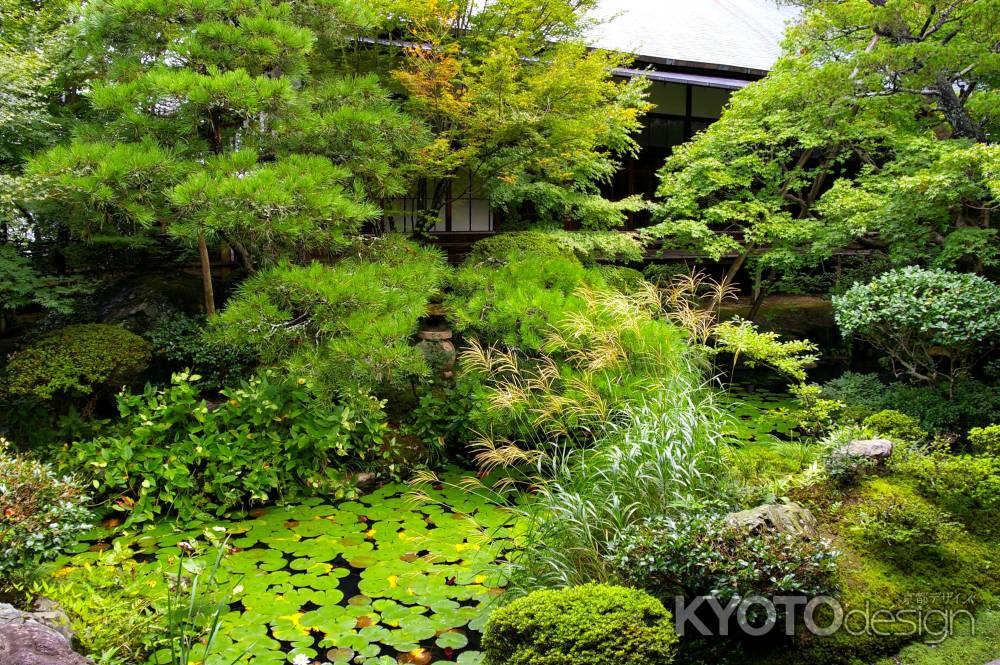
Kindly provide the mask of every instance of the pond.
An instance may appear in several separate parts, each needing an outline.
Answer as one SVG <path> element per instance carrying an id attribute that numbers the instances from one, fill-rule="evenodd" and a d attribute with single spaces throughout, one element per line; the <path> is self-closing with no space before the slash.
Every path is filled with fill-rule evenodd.
<path id="1" fill-rule="evenodd" d="M 453 486 L 460 473 L 451 470 L 443 483 L 425 490 L 431 501 L 416 501 L 409 486 L 393 483 L 355 500 L 330 504 L 316 497 L 294 505 L 264 508 L 230 520 L 184 526 L 159 525 L 138 533 L 113 532 L 107 528 L 96 529 L 56 574 L 66 577 L 85 564 L 98 562 L 104 551 L 115 547 L 137 562 L 138 575 L 149 575 L 149 584 L 163 583 L 163 570 L 173 570 L 186 542 L 200 538 L 206 529 L 230 535 L 231 552 L 225 559 L 219 579 L 225 589 L 234 589 L 228 613 L 223 616 L 214 652 L 205 665 L 231 663 L 246 651 L 258 665 L 285 663 L 304 653 L 311 661 L 339 663 L 458 663 L 470 665 L 483 661 L 478 646 L 488 606 L 499 595 L 503 580 L 500 561 L 513 536 L 511 514 Z"/>

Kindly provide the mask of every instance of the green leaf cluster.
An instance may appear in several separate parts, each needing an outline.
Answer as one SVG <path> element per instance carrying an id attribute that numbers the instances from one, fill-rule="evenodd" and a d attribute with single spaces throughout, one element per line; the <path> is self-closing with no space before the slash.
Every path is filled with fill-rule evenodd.
<path id="1" fill-rule="evenodd" d="M 170 513 L 189 520 L 209 513 L 219 515 L 236 507 L 270 502 L 308 490 L 343 495 L 348 488 L 344 476 L 345 469 L 379 465 L 392 471 L 394 451 L 380 400 L 357 394 L 336 405 L 318 396 L 305 379 L 294 380 L 262 375 L 221 393 L 226 402 L 210 406 L 198 396 L 194 376 L 178 374 L 170 387 L 159 390 L 149 385 L 142 394 L 120 393 L 117 402 L 121 418 L 114 432 L 92 440 L 77 442 L 65 453 L 68 464 L 91 476 L 100 497 L 113 500 L 115 508 L 124 512 L 129 522 L 146 522 Z"/>
<path id="2" fill-rule="evenodd" d="M 0 245 L 0 313 L 1 317 L 4 310 L 10 311 L 33 305 L 66 315 L 71 311 L 74 299 L 87 291 L 87 286 L 71 279 L 45 276 L 33 267 L 30 260 L 20 255 L 12 245 Z"/>

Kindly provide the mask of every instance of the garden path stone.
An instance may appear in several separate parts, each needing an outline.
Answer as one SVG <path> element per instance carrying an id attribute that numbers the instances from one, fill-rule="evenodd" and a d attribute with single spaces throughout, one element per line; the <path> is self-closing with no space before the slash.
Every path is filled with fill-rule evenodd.
<path id="1" fill-rule="evenodd" d="M 726 516 L 726 524 L 731 527 L 749 532 L 772 531 L 778 531 L 792 535 L 812 538 L 817 535 L 818 524 L 812 513 L 806 508 L 793 502 L 786 504 L 768 504 L 747 510 L 731 513 Z"/>
<path id="2" fill-rule="evenodd" d="M 67 617 L 53 602 L 43 599 L 36 607 L 36 612 L 23 612 L 8 604 L 0 604 L 0 665 L 87 665 L 90 661 L 72 650 L 71 641 L 71 634 Z"/>

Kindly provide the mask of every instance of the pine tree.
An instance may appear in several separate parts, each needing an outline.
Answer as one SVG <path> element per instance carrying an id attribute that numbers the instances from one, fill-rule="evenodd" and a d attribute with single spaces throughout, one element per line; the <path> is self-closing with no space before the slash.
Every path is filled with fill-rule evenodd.
<path id="1" fill-rule="evenodd" d="M 86 5 L 75 31 L 81 54 L 97 71 L 87 92 L 98 122 L 78 127 L 73 144 L 39 156 L 31 167 L 43 200 L 37 205 L 71 213 L 74 233 L 87 238 L 95 229 L 141 238 L 145 230 L 160 225 L 175 237 L 199 247 L 206 313 L 215 312 L 208 244 L 219 239 L 234 249 L 249 271 L 283 256 L 302 257 L 310 251 L 330 249 L 379 213 L 365 198 L 363 188 L 352 186 L 355 174 L 324 156 L 288 153 L 304 145 L 295 135 L 302 119 L 317 114 L 309 64 L 317 35 L 304 24 L 335 8 L 321 3 L 300 6 L 285 2 L 226 0 L 97 0 Z"/>

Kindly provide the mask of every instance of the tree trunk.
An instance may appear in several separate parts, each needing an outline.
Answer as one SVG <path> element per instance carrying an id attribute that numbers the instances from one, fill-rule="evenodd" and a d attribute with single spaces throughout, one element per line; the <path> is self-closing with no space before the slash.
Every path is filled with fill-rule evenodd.
<path id="1" fill-rule="evenodd" d="M 769 291 L 769 285 L 773 280 L 775 275 L 775 271 L 772 267 L 768 272 L 767 276 L 760 281 L 754 291 L 750 309 L 747 317 L 749 321 L 753 322 L 758 314 L 765 299 Z"/>
<path id="2" fill-rule="evenodd" d="M 198 231 L 198 246 L 201 265 L 205 309 L 207 316 L 212 317 L 216 312 L 215 307 L 210 258 L 203 229 Z"/>
<path id="3" fill-rule="evenodd" d="M 234 238 L 222 231 L 218 231 L 220 238 L 234 250 L 242 267 L 246 270 L 248 274 L 253 274 L 257 271 L 251 255 L 244 245 Z"/>
<path id="4" fill-rule="evenodd" d="M 953 83 L 945 78 L 941 78 L 934 86 L 939 102 L 939 106 L 957 136 L 970 139 L 980 143 L 987 143 L 987 138 L 985 132 L 972 118 L 954 90 Z"/>

